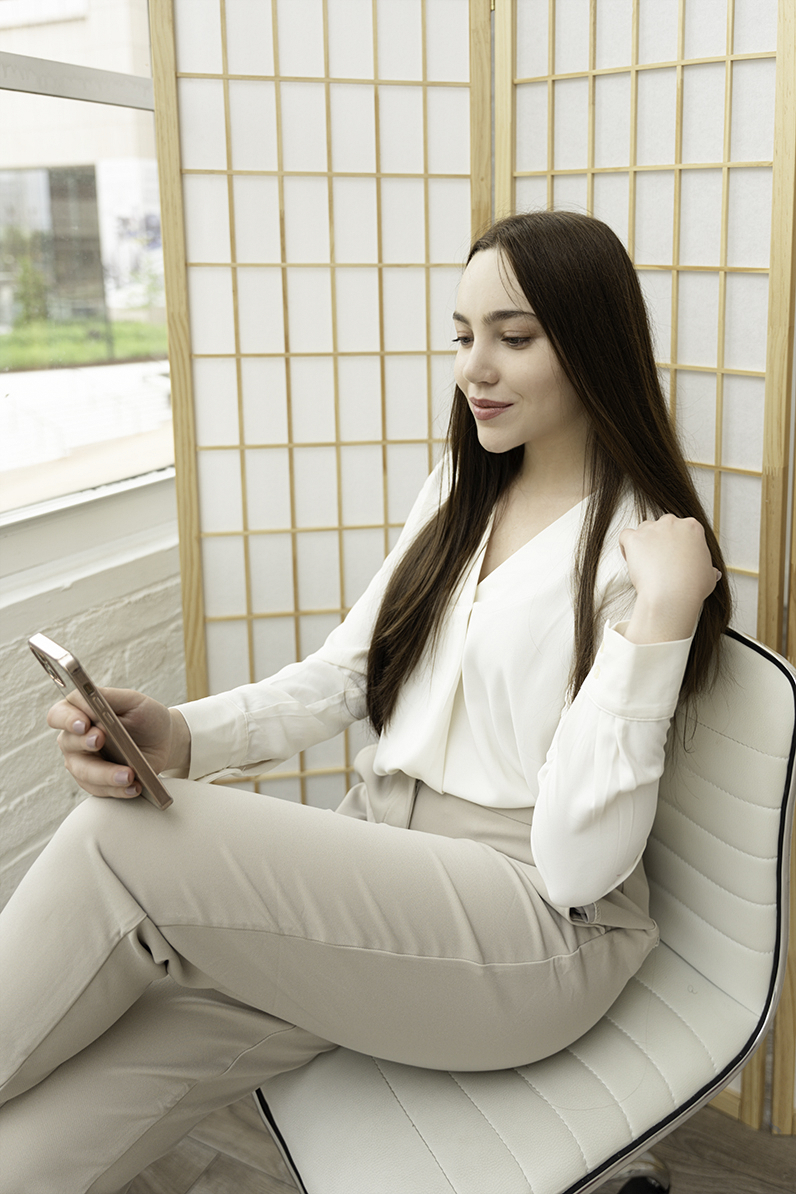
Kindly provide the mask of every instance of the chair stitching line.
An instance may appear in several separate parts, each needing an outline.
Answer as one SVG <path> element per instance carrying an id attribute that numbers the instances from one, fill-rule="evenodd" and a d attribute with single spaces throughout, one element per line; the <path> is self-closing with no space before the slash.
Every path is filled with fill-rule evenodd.
<path id="1" fill-rule="evenodd" d="M 685 902 L 681 900 L 654 875 L 650 877 L 653 884 L 668 894 L 670 897 L 712 930 L 720 935 L 733 944 L 748 951 L 763 956 L 773 955 L 774 949 L 759 950 L 731 937 L 698 913 Z"/>
<path id="2" fill-rule="evenodd" d="M 462 1085 L 454 1073 L 449 1072 L 449 1076 L 459 1088 L 475 1109 L 482 1117 L 502 1143 L 515 1162 L 528 1186 L 529 1191 L 534 1194 L 534 1190 L 529 1178 L 524 1168 L 518 1158 L 505 1139 L 495 1126 L 491 1120 Z"/>
<path id="3" fill-rule="evenodd" d="M 556 1107 L 541 1091 L 538 1087 L 531 1082 L 529 1077 L 520 1070 L 516 1070 L 518 1075 L 548 1106 L 560 1120 L 569 1133 L 582 1157 L 585 1169 L 585 1173 L 589 1173 L 589 1164 L 578 1138 L 574 1131 L 566 1121 L 560 1111 Z"/>
<path id="4" fill-rule="evenodd" d="M 762 856 L 751 853 L 734 846 L 710 831 L 672 802 L 665 799 L 664 804 L 675 813 L 687 820 L 693 826 L 704 833 L 722 846 L 740 855 L 744 858 L 753 859 L 763 862 L 768 862 L 772 861 L 772 856 L 767 854 Z"/>
<path id="5" fill-rule="evenodd" d="M 777 814 L 780 810 L 780 805 L 773 807 L 762 805 L 752 800 L 748 800 L 725 788 L 704 776 L 693 768 L 688 766 L 685 761 L 679 761 L 679 768 L 698 779 L 733 799 L 760 811 L 766 811 Z M 782 762 L 788 762 L 784 758 Z"/>
<path id="6" fill-rule="evenodd" d="M 682 1015 L 678 1012 L 674 1006 L 661 996 L 659 992 L 655 990 L 635 974 L 633 980 L 646 989 L 649 993 L 660 1001 L 672 1014 L 678 1018 L 695 1039 L 703 1048 L 709 1057 L 714 1068 L 714 1072 L 717 1072 L 717 1063 L 710 1049 L 707 1044 L 691 1025 L 689 1025 Z"/>
<path id="7" fill-rule="evenodd" d="M 455 1188 L 449 1178 L 438 1158 L 408 1112 L 406 1107 L 400 1098 L 381 1067 L 376 1058 L 371 1058 L 382 1078 L 406 1117 L 412 1128 L 437 1165 L 440 1172 L 451 1189 L 455 1192 Z"/>
<path id="8" fill-rule="evenodd" d="M 704 722 L 697 718 L 696 723 L 705 729 L 726 740 L 731 741 L 755 753 L 767 758 L 782 760 L 787 761 L 788 756 L 783 756 L 760 750 L 751 744 L 735 738 L 716 729 L 708 723 Z"/>
<path id="9" fill-rule="evenodd" d="M 666 841 L 661 838 L 655 838 L 656 845 L 668 851 L 676 858 L 697 875 L 722 892 L 744 902 L 760 908 L 769 908 L 776 907 L 776 901 L 761 902 L 753 900 L 749 897 L 739 895 L 716 881 L 691 863 L 679 853 Z"/>
<path id="10" fill-rule="evenodd" d="M 613 1093 L 605 1081 L 589 1063 L 576 1052 L 573 1046 L 569 1046 L 566 1051 L 570 1053 L 584 1068 L 586 1068 L 605 1090 L 612 1102 L 618 1109 L 625 1120 L 627 1128 L 631 1138 L 633 1137 L 633 1130 L 628 1116 L 620 1102 Z"/>
<path id="11" fill-rule="evenodd" d="M 614 1019 L 610 1015 L 606 1014 L 605 1018 L 621 1033 L 627 1037 L 637 1048 L 645 1059 L 658 1073 L 665 1085 L 670 1095 L 673 1105 L 677 1106 L 677 1100 L 671 1087 L 662 1071 L 650 1055 L 644 1048 L 642 1044 L 638 1041 Z"/>

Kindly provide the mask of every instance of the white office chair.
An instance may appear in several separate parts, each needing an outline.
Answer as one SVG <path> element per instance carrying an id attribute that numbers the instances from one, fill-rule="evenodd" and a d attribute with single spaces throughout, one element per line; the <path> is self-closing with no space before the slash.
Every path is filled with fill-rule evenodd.
<path id="1" fill-rule="evenodd" d="M 793 822 L 796 672 L 775 653 L 730 630 L 726 639 L 726 673 L 710 696 L 700 701 L 693 738 L 673 752 L 661 783 L 659 808 L 645 860 L 661 942 L 604 1018 L 573 1045 L 548 1059 L 512 1070 L 483 1073 L 445 1073 L 404 1066 L 339 1049 L 267 1082 L 254 1096 L 301 1192 L 322 1194 L 584 1194 L 619 1174 L 647 1173 L 648 1188 L 669 1188 L 666 1172 L 643 1154 L 725 1087 L 761 1041 L 772 1020 L 783 981 L 787 954 L 789 852 Z"/>

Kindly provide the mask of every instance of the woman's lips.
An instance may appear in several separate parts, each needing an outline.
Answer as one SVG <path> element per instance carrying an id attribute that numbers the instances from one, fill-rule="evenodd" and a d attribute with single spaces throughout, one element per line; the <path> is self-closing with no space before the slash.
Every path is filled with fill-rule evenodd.
<path id="1" fill-rule="evenodd" d="M 488 400 L 478 400 L 472 399 L 471 404 L 474 416 L 477 420 L 482 421 L 493 419 L 509 408 L 511 404 L 507 404 L 499 403 Z"/>

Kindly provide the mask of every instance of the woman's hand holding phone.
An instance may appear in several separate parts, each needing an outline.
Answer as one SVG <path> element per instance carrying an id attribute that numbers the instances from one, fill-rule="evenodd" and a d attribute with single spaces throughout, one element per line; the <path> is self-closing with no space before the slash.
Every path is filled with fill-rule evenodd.
<path id="1" fill-rule="evenodd" d="M 132 798 L 141 794 L 141 785 L 131 767 L 110 762 L 98 756 L 105 742 L 104 730 L 91 723 L 89 705 L 78 693 L 72 692 L 67 698 L 56 703 L 49 711 L 47 719 L 49 727 L 60 730 L 58 744 L 63 754 L 66 768 L 81 787 L 90 794 L 99 797 Z M 132 690 L 104 688 L 100 691 L 156 773 L 169 769 L 186 770 L 190 759 L 190 733 L 182 716 L 151 698 Z"/>

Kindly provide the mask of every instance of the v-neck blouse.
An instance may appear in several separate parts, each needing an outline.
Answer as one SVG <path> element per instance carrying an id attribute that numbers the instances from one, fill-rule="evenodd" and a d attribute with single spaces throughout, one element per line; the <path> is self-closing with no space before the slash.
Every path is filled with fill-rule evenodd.
<path id="1" fill-rule="evenodd" d="M 535 861 L 555 905 L 586 905 L 627 879 L 641 856 L 654 814 L 668 728 L 677 700 L 691 640 L 640 646 L 628 642 L 620 632 L 634 595 L 618 540 L 621 530 L 638 522 L 631 498 L 622 502 L 610 526 L 598 570 L 595 599 L 605 629 L 596 661 L 575 700 L 568 706 L 566 696 L 574 644 L 572 572 L 586 502 L 579 503 L 511 555 L 478 583 L 491 524 L 455 596 L 436 645 L 403 685 L 393 718 L 379 740 L 373 769 L 381 775 L 401 771 L 437 790 L 480 804 L 506 809 L 534 806 L 531 843 Z M 434 513 L 444 495 L 444 468 L 439 465 L 427 480 L 395 548 L 358 602 L 317 653 L 261 682 L 181 706 L 192 735 L 191 778 L 252 774 L 270 768 L 365 717 L 365 670 L 371 632 L 387 581 L 409 542 Z"/>

